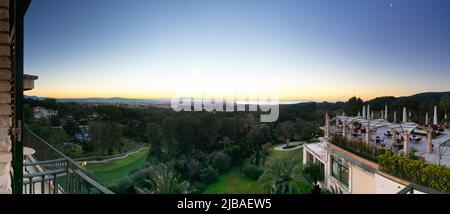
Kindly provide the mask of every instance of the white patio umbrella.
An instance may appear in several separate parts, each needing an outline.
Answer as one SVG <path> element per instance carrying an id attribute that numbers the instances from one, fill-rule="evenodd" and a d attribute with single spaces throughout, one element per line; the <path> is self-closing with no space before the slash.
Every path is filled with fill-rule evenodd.
<path id="1" fill-rule="evenodd" d="M 366 118 L 366 106 L 363 106 L 362 114 L 363 118 Z"/>
<path id="2" fill-rule="evenodd" d="M 403 109 L 403 123 L 406 123 L 407 121 L 407 111 L 405 106 Z"/>
<path id="3" fill-rule="evenodd" d="M 385 105 L 384 118 L 386 120 L 388 120 L 388 107 L 389 106 Z"/>
<path id="4" fill-rule="evenodd" d="M 434 113 L 433 124 L 436 125 L 438 124 L 437 110 L 437 106 L 434 106 Z"/>
<path id="5" fill-rule="evenodd" d="M 418 124 L 411 122 L 407 122 L 405 123 L 392 125 L 392 126 L 389 127 L 395 131 L 395 132 L 399 133 L 403 133 L 404 136 L 403 149 L 404 156 L 408 156 L 409 154 L 409 136 L 418 126 Z"/>

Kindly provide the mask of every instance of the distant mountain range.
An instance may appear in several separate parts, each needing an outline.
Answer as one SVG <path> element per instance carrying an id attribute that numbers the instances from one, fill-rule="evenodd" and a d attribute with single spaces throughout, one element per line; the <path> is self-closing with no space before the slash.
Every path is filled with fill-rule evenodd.
<path id="1" fill-rule="evenodd" d="M 114 97 L 110 98 L 55 98 L 59 102 L 71 102 L 94 103 L 128 103 L 157 104 L 167 104 L 171 102 L 171 99 L 168 98 L 164 99 L 137 99 L 129 98 Z M 450 96 L 450 91 L 446 92 L 429 92 L 421 93 L 409 96 L 395 97 L 392 96 L 378 97 L 367 102 L 376 102 L 378 101 L 391 102 L 399 100 L 423 100 L 427 99 L 438 100 L 445 95 Z M 28 96 L 24 97 L 35 100 L 53 99 L 48 97 Z M 281 104 L 292 104 L 305 102 L 307 101 L 280 101 Z"/>
<path id="2" fill-rule="evenodd" d="M 170 103 L 172 99 L 138 99 L 126 98 L 115 97 L 111 98 L 55 98 L 59 102 L 71 102 L 92 103 L 137 103 L 156 104 L 163 104 Z M 31 96 L 25 96 L 25 98 L 34 99 L 32 100 L 37 100 L 54 99 L 54 98 L 45 97 Z"/>
<path id="3" fill-rule="evenodd" d="M 378 97 L 367 102 L 392 102 L 401 100 L 406 101 L 408 100 L 421 101 L 429 99 L 431 100 L 438 101 L 445 95 L 450 96 L 450 91 L 446 91 L 448 92 L 429 92 L 421 93 L 409 96 L 395 97 L 392 96 Z"/>

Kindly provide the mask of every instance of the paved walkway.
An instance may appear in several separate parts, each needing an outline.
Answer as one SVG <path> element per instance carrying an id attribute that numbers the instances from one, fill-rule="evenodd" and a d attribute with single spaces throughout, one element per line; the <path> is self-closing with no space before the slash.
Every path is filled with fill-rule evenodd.
<path id="1" fill-rule="evenodd" d="M 128 152 L 120 156 L 116 157 L 109 158 L 101 160 L 89 160 L 85 162 L 88 164 L 105 164 L 115 160 L 123 159 L 133 154 L 135 154 L 145 149 L 148 149 L 148 147 L 142 147 L 140 149 Z M 77 161 L 80 163 L 83 161 Z"/>
<path id="2" fill-rule="evenodd" d="M 287 144 L 283 144 L 275 147 L 274 150 L 277 151 L 290 151 L 297 150 L 303 148 L 303 143 L 294 147 L 286 149 L 282 147 L 285 147 L 286 145 Z M 294 142 L 290 143 L 290 145 L 297 143 L 297 144 L 300 142 Z"/>
<path id="3" fill-rule="evenodd" d="M 423 157 L 425 157 L 426 161 L 431 163 L 438 164 L 439 162 L 439 145 L 444 142 L 450 140 L 450 129 L 445 129 L 443 134 L 441 135 L 437 138 L 433 140 L 434 149 L 432 154 L 422 154 Z M 443 147 L 441 148 L 445 151 L 440 151 L 443 153 L 441 157 L 440 164 L 443 165 L 450 166 L 450 147 Z"/>

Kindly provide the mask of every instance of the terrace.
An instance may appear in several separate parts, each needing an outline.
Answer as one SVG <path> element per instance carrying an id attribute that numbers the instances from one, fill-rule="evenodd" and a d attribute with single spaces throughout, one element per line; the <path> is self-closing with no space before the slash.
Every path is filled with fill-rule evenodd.
<path id="1" fill-rule="evenodd" d="M 424 125 L 420 125 L 413 122 L 408 122 L 405 108 L 403 122 L 399 123 L 394 122 L 392 123 L 385 119 L 373 119 L 373 114 L 367 117 L 359 116 L 355 117 L 341 116 L 334 118 L 336 125 L 330 125 L 331 121 L 327 114 L 325 126 L 320 128 L 325 132 L 325 137 L 329 138 L 333 134 L 339 134 L 349 140 L 376 147 L 395 151 L 406 156 L 414 155 L 428 163 L 440 165 L 450 166 L 450 152 L 448 149 L 450 145 L 450 129 L 445 126 L 438 126 L 436 117 L 433 127 L 431 124 Z M 434 133 L 440 133 L 433 138 Z"/>

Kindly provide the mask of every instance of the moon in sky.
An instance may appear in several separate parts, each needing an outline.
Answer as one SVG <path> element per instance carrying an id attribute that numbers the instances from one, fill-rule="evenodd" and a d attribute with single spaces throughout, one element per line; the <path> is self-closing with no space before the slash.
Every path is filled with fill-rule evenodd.
<path id="1" fill-rule="evenodd" d="M 393 7 L 393 5 L 394 4 L 390 3 L 390 7 Z"/>

